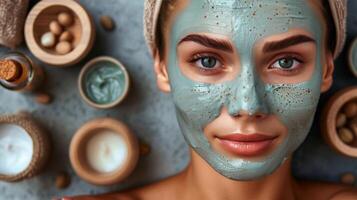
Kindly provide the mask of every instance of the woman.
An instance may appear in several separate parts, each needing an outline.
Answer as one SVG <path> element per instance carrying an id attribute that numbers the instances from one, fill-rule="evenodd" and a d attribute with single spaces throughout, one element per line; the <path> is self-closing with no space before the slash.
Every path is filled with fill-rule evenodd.
<path id="1" fill-rule="evenodd" d="M 320 94 L 328 90 L 332 84 L 333 60 L 342 48 L 344 24 L 339 22 L 334 30 L 327 26 L 332 17 L 330 10 L 336 11 L 333 19 L 344 20 L 344 1 L 305 0 L 171 0 L 169 1 L 150 1 L 147 5 L 149 13 L 146 17 L 147 38 L 153 54 L 158 87 L 163 91 L 172 94 L 180 127 L 191 148 L 191 160 L 187 168 L 179 174 L 154 184 L 122 193 L 93 197 L 78 197 L 72 199 L 144 199 L 194 200 L 199 199 L 211 200 L 252 199 L 257 200 L 328 199 L 340 200 L 357 199 L 357 190 L 343 186 L 313 182 L 296 181 L 291 174 L 291 160 L 292 154 L 304 140 L 309 132 L 316 109 Z M 161 5 L 158 20 L 155 10 Z"/>

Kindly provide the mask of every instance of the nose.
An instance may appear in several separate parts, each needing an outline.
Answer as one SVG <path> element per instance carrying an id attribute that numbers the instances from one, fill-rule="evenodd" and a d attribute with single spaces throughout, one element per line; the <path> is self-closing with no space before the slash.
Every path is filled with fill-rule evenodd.
<path id="1" fill-rule="evenodd" d="M 254 116 L 260 118 L 264 116 L 269 110 L 267 107 L 267 102 L 264 100 L 267 96 L 265 91 L 265 87 L 264 83 L 260 81 L 259 77 L 254 73 L 248 71 L 242 75 L 241 79 L 236 82 L 233 90 L 233 95 L 228 101 L 228 111 L 231 116 L 241 116 L 243 112 L 245 115 Z"/>
<path id="2" fill-rule="evenodd" d="M 237 117 L 245 115 L 253 116 L 257 118 L 261 118 L 265 116 L 268 111 L 266 107 L 266 103 L 258 93 L 255 88 L 252 88 L 248 90 L 250 91 L 242 92 L 237 92 L 237 95 L 235 95 L 235 98 L 232 98 L 229 103 L 228 110 L 230 115 L 233 116 L 237 116 Z"/>
<path id="3" fill-rule="evenodd" d="M 239 112 L 235 115 L 232 117 L 240 118 L 247 117 L 259 120 L 261 119 L 265 119 L 263 118 L 267 117 L 267 113 L 259 112 L 257 112 L 252 114 L 248 113 L 250 112 L 244 111 L 243 110 Z"/>

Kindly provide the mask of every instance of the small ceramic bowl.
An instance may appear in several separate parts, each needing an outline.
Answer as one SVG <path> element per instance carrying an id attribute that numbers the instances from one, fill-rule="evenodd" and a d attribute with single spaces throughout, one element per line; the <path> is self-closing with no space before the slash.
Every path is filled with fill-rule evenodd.
<path id="1" fill-rule="evenodd" d="M 102 109 L 106 109 L 114 107 L 121 103 L 127 95 L 130 87 L 130 80 L 129 75 L 126 69 L 121 62 L 111 57 L 104 56 L 95 58 L 87 63 L 81 71 L 79 76 L 78 85 L 81 97 L 83 98 L 86 103 L 95 108 Z"/>
<path id="2" fill-rule="evenodd" d="M 6 164 L 7 165 L 11 164 L 11 171 L 18 169 L 18 167 L 25 169 L 20 171 L 19 173 L 3 174 L 2 175 L 0 171 L 0 181 L 15 182 L 30 178 L 40 173 L 44 167 L 48 160 L 50 153 L 50 143 L 49 138 L 47 134 L 32 118 L 28 113 L 23 112 L 15 115 L 6 115 L 0 117 L 0 144 L 2 139 L 3 140 L 2 144 L 6 146 L 11 149 L 10 152 L 15 153 L 19 153 L 22 155 L 22 159 L 16 162 L 16 165 L 13 161 L 5 162 L 1 162 L 0 165 Z M 31 151 L 31 145 L 32 147 L 32 154 L 31 158 L 27 157 L 31 155 L 24 156 L 25 151 Z M 15 143 L 11 143 L 10 141 L 16 138 Z M 3 148 L 2 153 L 7 152 Z M 25 142 L 32 140 L 32 144 L 29 142 Z M 6 159 L 4 156 L 0 160 Z M 0 167 L 4 171 L 4 166 Z M 6 139 L 8 144 L 6 144 Z M 21 137 L 22 139 L 18 138 Z"/>
<path id="3" fill-rule="evenodd" d="M 349 87 L 338 92 L 334 95 L 331 98 L 325 106 L 322 113 L 321 122 L 321 128 L 323 136 L 327 143 L 337 151 L 345 155 L 352 157 L 357 157 L 357 146 L 352 145 L 344 143 L 339 136 L 337 132 L 337 125 L 336 121 L 338 113 L 340 113 L 343 107 L 349 102 L 357 100 L 357 87 Z"/>
<path id="4" fill-rule="evenodd" d="M 77 174 L 84 180 L 95 185 L 112 185 L 120 182 L 129 176 L 134 169 L 137 163 L 139 155 L 139 151 L 138 142 L 136 138 L 125 124 L 117 120 L 110 118 L 100 118 L 88 122 L 85 124 L 77 131 L 72 139 L 70 146 L 70 159 L 72 166 Z M 111 153 L 119 151 L 113 151 L 119 149 L 110 150 L 108 143 L 100 143 L 98 135 L 102 134 L 106 131 L 110 131 L 111 133 L 121 137 L 125 143 L 122 147 L 127 149 L 125 158 L 118 167 L 111 171 L 103 172 L 98 171 L 93 165 L 89 157 L 93 154 L 99 158 L 103 157 L 104 153 L 111 155 L 110 160 L 105 160 L 97 159 L 102 162 L 98 164 L 103 166 L 111 163 L 102 163 L 105 161 L 107 162 L 119 159 Z M 98 142 L 99 146 L 90 146 L 95 136 L 95 142 Z M 88 150 L 89 146 L 95 149 L 92 154 L 88 154 Z M 106 147 L 105 151 L 101 151 L 99 147 Z M 111 142 L 114 140 L 108 140 Z M 119 147 L 115 145 L 114 147 Z"/>
<path id="5" fill-rule="evenodd" d="M 64 67 L 76 64 L 84 58 L 90 51 L 93 45 L 95 37 L 95 30 L 92 19 L 88 12 L 76 1 L 72 0 L 42 0 L 33 7 L 26 20 L 25 27 L 25 39 L 28 47 L 35 56 L 42 61 L 47 64 L 59 67 Z M 73 39 L 71 43 L 72 47 L 72 51 L 63 55 L 58 53 L 53 49 L 46 48 L 41 45 L 41 38 L 45 32 L 49 32 L 49 26 L 50 22 L 57 20 L 58 14 L 62 12 L 67 12 L 73 17 L 74 21 L 72 25 L 66 29 L 73 35 Z"/>
<path id="6" fill-rule="evenodd" d="M 354 76 L 357 77 L 357 37 L 352 43 L 350 47 L 348 55 L 348 59 L 349 67 Z"/>

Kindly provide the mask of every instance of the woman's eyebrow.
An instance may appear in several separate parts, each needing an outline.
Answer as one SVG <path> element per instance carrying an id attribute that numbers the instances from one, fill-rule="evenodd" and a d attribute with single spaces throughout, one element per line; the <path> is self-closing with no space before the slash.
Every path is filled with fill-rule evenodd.
<path id="1" fill-rule="evenodd" d="M 233 47 L 229 41 L 213 38 L 208 37 L 208 36 L 196 34 L 190 34 L 182 39 L 181 41 L 180 39 L 179 45 L 184 42 L 194 42 L 202 45 L 209 48 L 217 49 L 222 50 L 227 52 L 232 53 L 234 48 Z"/>
<path id="2" fill-rule="evenodd" d="M 308 36 L 304 35 L 297 35 L 284 39 L 280 41 L 269 42 L 263 46 L 263 53 L 268 53 L 273 51 L 277 51 L 286 48 L 303 43 L 309 42 L 316 43 L 316 41 L 312 38 Z"/>

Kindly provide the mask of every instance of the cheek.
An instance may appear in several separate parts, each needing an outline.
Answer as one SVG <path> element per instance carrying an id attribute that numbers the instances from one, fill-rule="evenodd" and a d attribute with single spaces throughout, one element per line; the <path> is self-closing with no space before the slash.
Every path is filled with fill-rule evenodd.
<path id="1" fill-rule="evenodd" d="M 225 95 L 225 87 L 221 86 L 213 86 L 205 84 L 194 83 L 189 80 L 182 80 L 179 82 L 174 82 L 172 88 L 173 86 L 173 97 L 175 104 L 177 108 L 180 112 L 185 114 L 188 121 L 195 129 L 203 130 L 204 126 L 213 120 L 218 117 L 221 108 L 223 104 L 223 100 Z"/>
<path id="2" fill-rule="evenodd" d="M 305 87 L 304 84 L 299 84 L 295 85 L 290 85 L 270 86 L 272 87 L 272 91 L 268 93 L 269 98 L 271 106 L 272 105 L 276 108 L 275 111 L 282 114 L 286 114 L 288 110 L 296 110 L 303 109 L 311 107 L 314 107 L 317 99 L 316 100 L 316 95 L 317 94 L 312 91 L 317 89 L 315 88 Z M 279 109 L 279 108 L 283 108 L 284 109 Z"/>
<path id="3" fill-rule="evenodd" d="M 267 85 L 267 92 L 269 104 L 273 113 L 280 117 L 281 121 L 289 128 L 289 133 L 297 133 L 301 135 L 305 135 L 309 132 L 319 100 L 321 92 L 322 72 L 322 66 L 320 60 L 321 55 L 320 53 L 320 49 L 316 49 L 315 57 L 311 59 L 314 60 L 314 66 L 311 67 L 311 69 L 315 69 L 309 74 L 309 79 L 304 82 L 293 84 L 273 84 Z"/>
<path id="4" fill-rule="evenodd" d="M 215 119 L 218 115 L 224 99 L 226 88 L 224 85 L 218 84 L 208 84 L 195 82 L 183 75 L 178 64 L 178 60 L 175 49 L 170 49 L 170 53 L 168 61 L 168 65 L 171 89 L 173 91 L 171 92 L 177 111 L 182 115 L 184 115 L 185 121 L 191 128 L 198 130 L 202 130 L 205 125 Z"/>
<path id="5" fill-rule="evenodd" d="M 273 113 L 280 118 L 283 123 L 289 130 L 289 134 L 301 138 L 297 141 L 303 140 L 309 131 L 316 109 L 319 99 L 320 93 L 318 81 L 312 80 L 311 82 L 307 82 L 302 84 L 292 85 L 288 85 L 272 86 L 271 90 L 268 94 L 268 100 Z"/>

